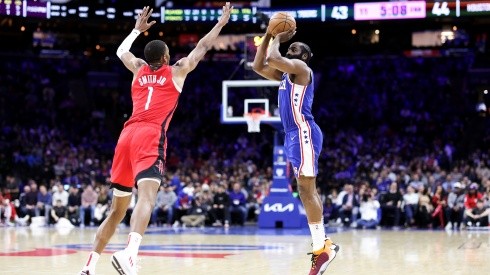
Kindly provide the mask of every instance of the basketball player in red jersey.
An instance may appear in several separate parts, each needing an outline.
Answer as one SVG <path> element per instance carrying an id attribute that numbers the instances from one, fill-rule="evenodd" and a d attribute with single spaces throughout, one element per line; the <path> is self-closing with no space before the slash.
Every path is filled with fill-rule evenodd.
<path id="1" fill-rule="evenodd" d="M 133 113 L 125 124 L 118 141 L 115 151 L 111 174 L 111 179 L 114 197 L 112 203 L 110 213 L 98 229 L 92 251 L 89 255 L 87 261 L 80 274 L 90 275 L 95 274 L 95 267 L 99 257 L 125 215 L 128 206 L 131 200 L 132 189 L 135 185 L 138 189 L 138 199 L 132 214 L 130 224 L 130 230 L 126 249 L 112 254 L 112 264 L 119 274 L 133 275 L 137 273 L 136 264 L 139 246 L 150 219 L 155 203 L 158 190 L 163 177 L 167 143 L 166 132 L 176 107 L 187 75 L 196 68 L 199 62 L 211 47 L 221 30 L 228 22 L 233 8 L 227 1 L 222 10 L 222 14 L 218 21 L 211 31 L 202 38 L 188 56 L 179 60 L 173 65 L 169 65 L 170 60 L 169 49 L 163 41 L 153 40 L 145 46 L 144 53 L 146 61 L 135 57 L 129 50 L 132 44 L 139 34 L 149 29 L 156 21 L 148 22 L 153 10 L 146 6 L 138 16 L 135 27 L 118 48 L 117 55 L 128 69 L 133 73 L 131 92 L 133 104 Z"/>

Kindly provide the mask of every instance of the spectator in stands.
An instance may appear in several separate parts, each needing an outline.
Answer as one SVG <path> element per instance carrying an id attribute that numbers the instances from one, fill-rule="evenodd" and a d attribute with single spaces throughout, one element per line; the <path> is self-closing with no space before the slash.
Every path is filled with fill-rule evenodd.
<path id="1" fill-rule="evenodd" d="M 419 190 L 419 198 L 417 215 L 417 219 L 419 227 L 424 228 L 431 227 L 432 225 L 432 213 L 434 209 L 432 204 L 431 201 L 432 201 L 430 193 L 428 187 L 424 185 L 422 185 Z"/>
<path id="2" fill-rule="evenodd" d="M 460 182 L 455 182 L 453 185 L 452 191 L 449 193 L 447 203 L 448 204 L 446 216 L 448 220 L 446 227 L 446 229 L 455 229 L 455 230 L 459 229 L 463 222 L 465 208 L 464 205 L 465 196 L 464 191 Z"/>
<path id="3" fill-rule="evenodd" d="M 482 199 L 478 199 L 476 205 L 476 207 L 472 209 L 467 209 L 465 212 L 466 220 L 465 222 L 468 227 L 473 227 L 471 226 L 480 227 L 487 227 L 489 224 L 489 220 L 490 210 L 484 206 L 484 203 Z"/>
<path id="4" fill-rule="evenodd" d="M 247 215 L 250 220 L 257 221 L 258 215 L 259 215 L 263 200 L 265 197 L 264 186 L 260 179 L 258 182 L 254 182 L 252 186 L 252 189 L 250 195 L 249 194 L 247 204 L 246 206 L 248 210 L 248 214 Z"/>
<path id="5" fill-rule="evenodd" d="M 67 217 L 72 224 L 76 226 L 80 225 L 80 215 L 81 199 L 81 195 L 77 186 L 73 186 L 73 185 L 69 187 L 69 192 L 67 208 Z"/>
<path id="6" fill-rule="evenodd" d="M 159 191 L 157 195 L 155 207 L 152 213 L 152 217 L 151 222 L 157 226 L 161 224 L 159 217 L 163 215 L 165 218 L 165 225 L 169 226 L 172 225 L 173 220 L 174 206 L 177 200 L 177 196 L 173 191 L 171 186 L 166 183 L 161 185 Z"/>
<path id="7" fill-rule="evenodd" d="M 229 227 L 230 219 L 229 204 L 230 206 L 230 198 L 224 186 L 220 184 L 218 187 L 217 192 L 214 196 L 213 201 L 213 205 L 211 210 L 211 214 L 214 222 L 212 226 L 220 226 Z"/>
<path id="8" fill-rule="evenodd" d="M 345 185 L 345 189 L 346 193 L 342 198 L 342 202 L 341 206 L 339 210 L 339 216 L 344 226 L 350 226 L 352 222 L 356 221 L 358 216 L 359 206 L 360 205 L 359 200 L 359 194 L 355 193 L 353 184 L 349 183 Z"/>
<path id="9" fill-rule="evenodd" d="M 341 207 L 342 209 L 343 197 L 347 194 L 348 184 L 345 184 L 341 187 L 343 188 L 339 191 L 337 191 L 337 189 L 332 188 L 329 195 L 332 199 L 332 203 L 333 202 L 338 216 L 336 222 L 338 224 L 343 224 L 342 220 L 339 214 Z"/>
<path id="10" fill-rule="evenodd" d="M 19 199 L 21 216 L 25 216 L 34 217 L 36 216 L 36 212 L 35 210 L 37 203 L 37 194 L 35 193 L 31 190 L 31 186 L 27 185 L 25 185 L 23 190 L 25 191 L 21 194 Z"/>
<path id="11" fill-rule="evenodd" d="M 94 225 L 93 219 L 94 215 L 94 211 L 97 203 L 98 198 L 98 194 L 94 190 L 92 185 L 88 184 L 83 191 L 81 195 L 81 205 L 79 210 L 80 214 L 80 227 L 84 227 L 86 224 L 86 214 L 88 210 L 89 216 L 89 222 L 90 226 Z"/>
<path id="12" fill-rule="evenodd" d="M 355 227 L 359 228 L 368 229 L 372 229 L 376 228 L 379 224 L 380 220 L 379 214 L 380 204 L 378 200 L 376 200 L 371 192 L 368 188 L 361 196 L 361 200 L 359 209 L 360 217 L 355 224 Z"/>
<path id="13" fill-rule="evenodd" d="M 424 185 L 424 183 L 425 182 L 421 181 L 420 176 L 418 173 L 413 173 L 411 179 L 412 180 L 408 183 L 416 190 L 419 190 L 422 185 Z"/>
<path id="14" fill-rule="evenodd" d="M 432 216 L 433 219 L 437 219 L 440 228 L 444 228 L 445 226 L 445 218 L 444 216 L 446 212 L 447 204 L 447 195 L 445 191 L 442 186 L 443 185 L 437 185 L 433 194 L 431 199 L 434 209 Z"/>
<path id="15" fill-rule="evenodd" d="M 323 213 L 324 223 L 327 225 L 334 222 L 337 218 L 337 211 L 335 206 L 333 203 L 331 198 L 329 197 L 328 196 L 325 200 L 325 203 L 323 207 Z"/>
<path id="16" fill-rule="evenodd" d="M 27 225 L 28 221 L 31 217 L 28 215 L 23 216 L 25 217 L 20 218 L 17 214 L 17 213 L 16 209 L 14 205 L 9 199 L 5 198 L 3 198 L 0 202 L 0 224 L 4 223 L 8 226 L 13 226 L 18 225 L 23 226 Z"/>
<path id="17" fill-rule="evenodd" d="M 186 214 L 181 217 L 181 221 L 184 227 L 188 226 L 191 227 L 204 226 L 207 215 L 208 208 L 207 205 L 203 204 L 200 197 L 195 197 L 192 201 L 192 206 L 188 209 Z"/>
<path id="18" fill-rule="evenodd" d="M 49 226 L 50 215 L 52 204 L 52 194 L 47 190 L 46 186 L 40 184 L 39 189 L 39 190 L 37 194 L 37 200 L 36 209 L 35 207 L 36 216 L 44 216 L 45 218 L 45 224 Z"/>
<path id="19" fill-rule="evenodd" d="M 388 178 L 378 177 L 377 179 L 376 186 L 378 190 L 381 195 L 387 193 L 389 189 L 389 187 L 392 181 Z"/>
<path id="20" fill-rule="evenodd" d="M 109 203 L 103 204 L 98 202 L 95 207 L 93 212 L 93 216 L 92 220 L 95 225 L 99 225 L 104 221 L 108 214 L 109 206 L 110 206 Z"/>
<path id="21" fill-rule="evenodd" d="M 61 200 L 62 205 L 67 206 L 68 206 L 68 202 L 69 194 L 64 188 L 62 184 L 58 182 L 52 188 L 53 193 L 52 196 L 53 205 L 57 203 L 56 202 L 57 200 Z"/>
<path id="22" fill-rule="evenodd" d="M 10 201 L 14 201 L 17 199 L 19 199 L 20 193 L 20 189 L 19 189 L 21 185 L 21 181 L 16 177 L 13 175 L 9 174 L 6 176 L 5 185 L 5 194 L 9 194 L 10 196 Z"/>
<path id="23" fill-rule="evenodd" d="M 405 215 L 405 222 L 408 227 L 412 227 L 416 225 L 416 221 L 415 219 L 417 215 L 418 204 L 419 200 L 419 195 L 415 190 L 413 186 L 409 185 L 408 184 L 406 191 L 406 192 L 403 196 L 403 207 Z"/>
<path id="24" fill-rule="evenodd" d="M 103 185 L 95 188 L 95 190 L 98 195 L 97 199 L 97 203 L 103 205 L 101 206 L 110 205 L 111 201 L 111 193 L 108 185 Z"/>
<path id="25" fill-rule="evenodd" d="M 246 208 L 247 200 L 246 196 L 242 190 L 242 185 L 238 182 L 233 183 L 231 192 L 229 192 L 230 204 L 229 208 L 230 214 L 230 218 L 231 218 L 230 222 L 235 221 L 239 225 L 243 226 L 247 219 L 248 209 Z"/>
<path id="26" fill-rule="evenodd" d="M 177 199 L 174 205 L 174 217 L 175 221 L 173 225 L 173 227 L 178 227 L 180 224 L 180 220 L 183 215 L 187 214 L 188 209 L 191 207 L 191 203 L 193 199 L 193 197 L 187 193 L 182 190 L 179 194 L 178 193 Z"/>
<path id="27" fill-rule="evenodd" d="M 57 199 L 54 206 L 52 207 L 50 211 L 50 215 L 52 222 L 49 223 L 52 224 L 56 224 L 60 219 L 61 218 L 66 218 L 68 210 L 66 206 L 64 206 L 62 201 L 61 199 Z"/>
<path id="28" fill-rule="evenodd" d="M 394 180 L 390 185 L 388 192 L 382 196 L 381 200 L 382 218 L 382 224 L 396 228 L 400 226 L 401 209 L 401 205 L 403 200 L 403 198 L 398 188 L 398 183 Z"/>
<path id="29" fill-rule="evenodd" d="M 479 187 L 479 186 L 476 182 L 472 182 L 468 188 L 468 192 L 466 194 L 464 202 L 465 210 L 465 214 L 469 210 L 471 210 L 475 208 L 478 200 L 482 199 L 483 195 L 478 191 Z"/>

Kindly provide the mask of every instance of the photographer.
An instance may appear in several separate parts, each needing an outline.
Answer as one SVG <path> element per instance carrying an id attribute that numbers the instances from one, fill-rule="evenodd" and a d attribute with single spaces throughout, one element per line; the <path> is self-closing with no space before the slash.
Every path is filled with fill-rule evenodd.
<path id="1" fill-rule="evenodd" d="M 380 208 L 380 204 L 378 200 L 376 200 L 374 196 L 371 192 L 371 190 L 366 190 L 366 192 L 362 194 L 362 197 L 359 210 L 360 214 L 360 219 L 357 220 L 357 228 L 369 229 L 373 229 L 377 227 L 379 223 L 378 209 Z"/>

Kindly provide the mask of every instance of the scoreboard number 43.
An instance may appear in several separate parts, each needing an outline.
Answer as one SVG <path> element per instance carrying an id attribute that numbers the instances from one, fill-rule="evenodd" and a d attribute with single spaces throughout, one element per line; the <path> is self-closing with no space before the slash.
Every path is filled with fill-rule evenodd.
<path id="1" fill-rule="evenodd" d="M 343 20 L 348 18 L 348 6 L 334 6 L 331 13 L 331 18 L 339 20 Z"/>

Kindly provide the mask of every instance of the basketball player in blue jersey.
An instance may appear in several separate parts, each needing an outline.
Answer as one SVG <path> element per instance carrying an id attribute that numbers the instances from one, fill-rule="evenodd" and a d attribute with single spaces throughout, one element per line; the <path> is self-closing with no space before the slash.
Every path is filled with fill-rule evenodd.
<path id="1" fill-rule="evenodd" d="M 280 33 L 270 42 L 272 35 L 268 28 L 262 43 L 258 48 L 253 63 L 253 70 L 266 79 L 280 81 L 278 90 L 279 110 L 281 119 L 285 133 L 284 142 L 287 158 L 291 162 L 298 185 L 300 198 L 305 209 L 312 238 L 313 246 L 310 275 L 323 274 L 339 250 L 339 246 L 326 237 L 323 219 L 323 209 L 322 202 L 316 188 L 316 178 L 318 171 L 318 160 L 322 145 L 323 137 L 321 129 L 315 122 L 311 111 L 314 94 L 314 74 L 308 65 L 312 55 L 310 47 L 304 43 L 295 42 L 290 45 L 284 58 L 280 52 L 280 44 L 288 41 L 296 34 L 296 28 Z"/>

